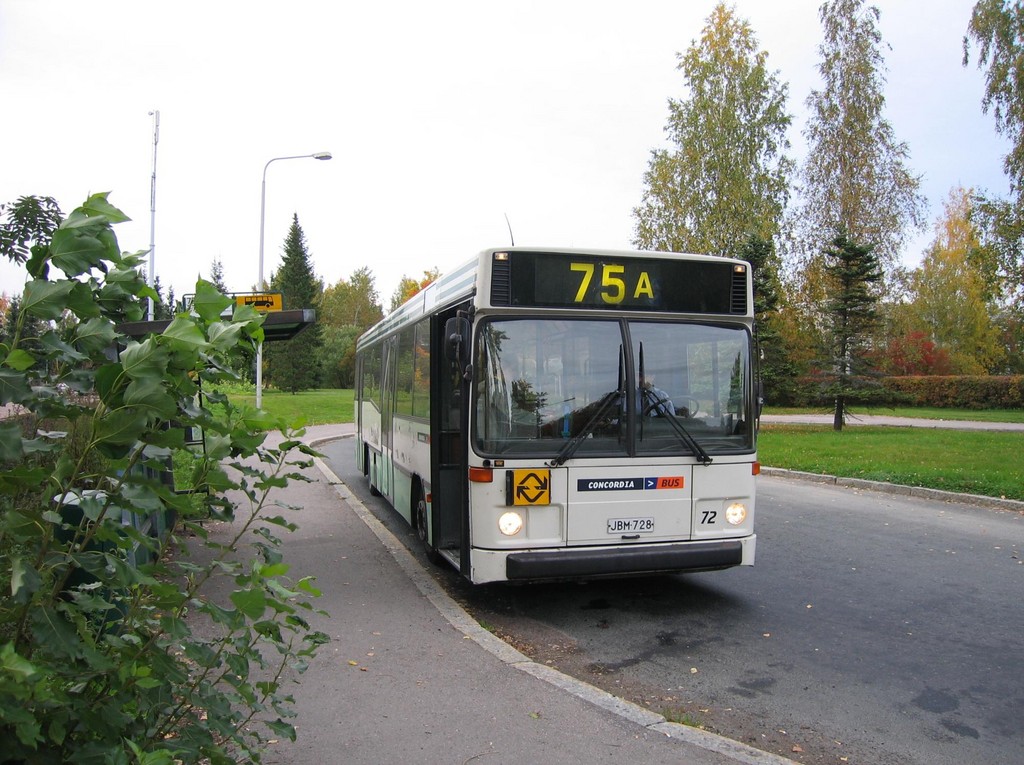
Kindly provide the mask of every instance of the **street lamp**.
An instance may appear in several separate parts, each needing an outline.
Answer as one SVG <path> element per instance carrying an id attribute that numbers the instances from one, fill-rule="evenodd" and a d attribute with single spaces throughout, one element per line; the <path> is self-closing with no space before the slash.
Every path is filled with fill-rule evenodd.
<path id="1" fill-rule="evenodd" d="M 270 164 L 276 161 L 293 159 L 312 158 L 319 160 L 329 160 L 333 158 L 330 152 L 318 152 L 313 154 L 278 157 L 270 159 L 266 164 L 263 172 L 261 192 L 261 208 L 259 254 L 259 270 L 257 286 L 258 291 L 264 289 L 264 238 L 266 183 L 266 174 Z M 257 346 L 256 369 L 256 399 L 255 404 L 257 409 L 261 408 L 262 402 L 262 352 L 263 346 L 262 342 Z"/>

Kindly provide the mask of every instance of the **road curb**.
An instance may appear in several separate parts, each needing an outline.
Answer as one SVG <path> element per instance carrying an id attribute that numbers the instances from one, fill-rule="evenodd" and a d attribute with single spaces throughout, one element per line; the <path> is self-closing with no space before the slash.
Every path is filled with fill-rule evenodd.
<path id="1" fill-rule="evenodd" d="M 884 482 L 838 476 L 762 466 L 760 475 L 800 480 L 904 496 L 908 496 L 945 502 L 956 502 L 980 506 L 988 508 L 1024 513 L 1024 501 L 953 492 L 929 488 L 886 483 Z"/>

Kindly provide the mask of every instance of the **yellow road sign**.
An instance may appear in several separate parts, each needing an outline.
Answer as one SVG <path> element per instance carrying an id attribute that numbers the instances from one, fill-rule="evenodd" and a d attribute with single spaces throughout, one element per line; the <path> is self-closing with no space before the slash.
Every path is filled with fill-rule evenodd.
<path id="1" fill-rule="evenodd" d="M 235 294 L 236 305 L 249 305 L 261 312 L 278 311 L 283 311 L 283 298 L 282 293 L 255 293 L 251 294 Z"/>

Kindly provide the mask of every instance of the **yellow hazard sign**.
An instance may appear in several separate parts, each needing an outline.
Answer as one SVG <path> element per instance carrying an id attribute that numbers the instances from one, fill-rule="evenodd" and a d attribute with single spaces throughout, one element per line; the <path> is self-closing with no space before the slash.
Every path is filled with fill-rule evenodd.
<path id="1" fill-rule="evenodd" d="M 517 469 L 511 471 L 513 475 L 512 480 L 513 505 L 546 505 L 550 504 L 551 487 L 550 470 L 546 469 Z"/>

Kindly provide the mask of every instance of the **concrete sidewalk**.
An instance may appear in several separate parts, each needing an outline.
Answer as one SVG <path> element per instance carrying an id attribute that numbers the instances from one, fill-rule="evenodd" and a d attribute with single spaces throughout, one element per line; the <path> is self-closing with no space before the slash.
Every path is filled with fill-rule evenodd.
<path id="1" fill-rule="evenodd" d="M 398 540 L 318 461 L 311 483 L 290 483 L 282 501 L 304 508 L 294 517 L 300 528 L 283 539 L 285 561 L 291 565 L 291 577 L 313 575 L 324 594 L 315 604 L 330 615 L 313 617 L 312 626 L 332 636 L 292 690 L 296 701 L 298 741 L 273 743 L 263 761 L 293 765 L 326 765 L 330 763 L 517 763 L 673 763 L 677 765 L 732 765 L 736 763 L 791 765 L 790 761 L 693 728 L 666 722 L 661 715 L 623 701 L 529 659 L 484 630 L 443 591 Z M 310 427 L 305 440 L 313 444 L 347 435 L 352 426 Z"/>

